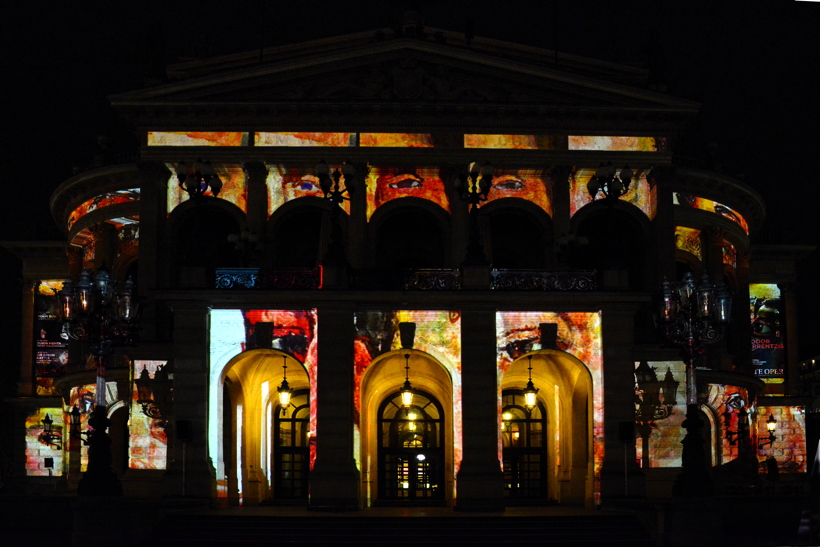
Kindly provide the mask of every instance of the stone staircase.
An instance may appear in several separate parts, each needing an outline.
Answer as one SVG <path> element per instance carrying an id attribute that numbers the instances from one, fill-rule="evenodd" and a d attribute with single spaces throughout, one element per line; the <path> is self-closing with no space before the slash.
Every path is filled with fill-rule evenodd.
<path id="1" fill-rule="evenodd" d="M 591 546 L 656 547 L 655 543 L 634 515 L 554 516 L 513 517 L 489 516 L 426 517 L 349 517 L 327 516 L 289 517 L 170 514 L 150 534 L 152 545 L 180 547 L 193 546 L 211 547 L 241 545 L 346 545 L 415 546 L 419 547 L 467 545 L 490 546 Z"/>

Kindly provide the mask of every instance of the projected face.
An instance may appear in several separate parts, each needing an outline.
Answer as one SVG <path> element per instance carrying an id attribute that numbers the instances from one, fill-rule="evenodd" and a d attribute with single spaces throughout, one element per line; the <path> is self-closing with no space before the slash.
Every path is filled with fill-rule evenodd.
<path id="1" fill-rule="evenodd" d="M 318 177 L 314 173 L 314 168 L 299 167 L 279 165 L 268 165 L 268 177 L 266 182 L 268 190 L 268 215 L 272 214 L 282 205 L 292 200 L 307 196 L 324 197 Z M 349 213 L 349 201 L 345 201 L 342 205 L 343 209 Z M 339 186 L 344 188 L 346 183 L 343 176 Z M 338 167 L 341 171 L 341 165 L 336 166 L 330 165 L 331 172 Z"/>
<path id="2" fill-rule="evenodd" d="M 552 215 L 552 205 L 551 201 L 552 185 L 550 181 L 543 178 L 540 170 L 520 169 L 496 175 L 493 179 L 493 183 L 488 196 L 488 202 L 503 198 L 512 197 L 523 199 L 541 207 L 548 214 Z"/>
<path id="3" fill-rule="evenodd" d="M 434 168 L 409 168 L 405 169 L 397 168 L 372 168 L 368 177 L 368 219 L 378 207 L 394 199 L 405 197 L 414 197 L 431 201 L 449 212 L 449 202 L 447 198 L 443 181 L 440 177 L 439 170 Z"/>

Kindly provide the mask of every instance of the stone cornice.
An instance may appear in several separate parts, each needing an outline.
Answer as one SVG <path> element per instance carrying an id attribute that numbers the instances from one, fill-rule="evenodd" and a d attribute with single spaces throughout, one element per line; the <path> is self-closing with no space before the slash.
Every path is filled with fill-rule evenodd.
<path id="1" fill-rule="evenodd" d="M 740 181 L 730 176 L 711 171 L 690 168 L 676 167 L 673 191 L 689 193 L 701 197 L 713 200 L 738 210 L 746 219 L 752 231 L 761 227 L 765 216 L 765 205 L 761 196 L 752 188 Z"/>

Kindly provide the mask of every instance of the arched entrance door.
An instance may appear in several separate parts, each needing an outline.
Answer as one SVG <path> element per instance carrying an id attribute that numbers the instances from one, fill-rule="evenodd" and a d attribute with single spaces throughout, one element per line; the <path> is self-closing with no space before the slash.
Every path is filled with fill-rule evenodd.
<path id="1" fill-rule="evenodd" d="M 273 458 L 273 497 L 280 500 L 293 499 L 293 500 L 308 499 L 308 479 L 310 464 L 309 442 L 310 416 L 309 391 L 305 389 L 293 392 L 290 405 L 284 414 L 279 406 L 271 407 L 274 414 L 272 437 L 274 441 Z"/>
<path id="2" fill-rule="evenodd" d="M 505 390 L 502 395 L 502 417 L 503 465 L 505 497 L 508 501 L 523 500 L 545 500 L 547 496 L 547 477 L 546 414 L 543 404 L 539 401 L 531 411 L 524 404 L 524 396 L 522 390 Z"/>
<path id="3" fill-rule="evenodd" d="M 416 391 L 412 406 L 407 410 L 402 407 L 400 393 L 396 392 L 386 398 L 379 407 L 378 418 L 379 444 L 378 452 L 379 464 L 379 501 L 419 504 L 444 501 L 444 413 L 440 403 L 427 393 Z"/>

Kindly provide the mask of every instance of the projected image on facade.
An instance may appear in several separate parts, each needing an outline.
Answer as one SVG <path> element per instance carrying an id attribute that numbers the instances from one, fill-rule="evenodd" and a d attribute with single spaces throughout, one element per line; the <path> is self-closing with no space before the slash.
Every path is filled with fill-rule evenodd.
<path id="1" fill-rule="evenodd" d="M 256 132 L 254 138 L 254 145 L 259 147 L 268 146 L 291 147 L 355 147 L 357 144 L 357 133 L 333 133 L 311 132 Z"/>
<path id="2" fill-rule="evenodd" d="M 63 474 L 63 444 L 66 440 L 64 420 L 61 408 L 57 407 L 38 408 L 26 417 L 25 427 L 26 433 L 25 437 L 26 476 L 59 476 Z M 50 425 L 44 422 L 52 421 Z"/>
<path id="3" fill-rule="evenodd" d="M 680 226 L 675 226 L 675 244 L 677 249 L 683 251 L 690 253 L 700 260 L 703 260 L 703 255 L 701 237 L 701 231 L 697 229 Z"/>
<path id="4" fill-rule="evenodd" d="M 683 193 L 673 193 L 673 204 L 698 209 L 715 213 L 736 223 L 742 227 L 744 231 L 748 234 L 749 230 L 748 224 L 743 216 L 738 212 L 727 206 L 712 200 Z"/>
<path id="5" fill-rule="evenodd" d="M 413 148 L 430 148 L 434 147 L 432 136 L 428 134 L 392 133 L 359 133 L 359 146 L 364 147 L 390 147 Z"/>
<path id="6" fill-rule="evenodd" d="M 271 215 L 287 202 L 306 196 L 323 197 L 324 195 L 321 189 L 319 179 L 315 173 L 315 167 L 274 164 L 268 164 L 268 173 L 266 183 L 268 194 L 268 215 Z M 349 215 L 350 207 L 350 202 L 346 200 L 340 205 Z M 337 169 L 341 172 L 343 165 L 329 165 L 331 173 Z M 347 185 L 343 175 L 339 184 L 343 188 Z"/>
<path id="7" fill-rule="evenodd" d="M 603 369 L 601 323 L 600 313 L 498 312 L 496 321 L 499 385 L 503 387 L 505 375 L 512 372 L 513 368 L 524 367 L 522 356 L 541 350 L 542 325 L 556 325 L 557 333 L 555 341 L 556 349 L 569 354 L 570 358 L 553 357 L 542 364 L 538 355 L 533 360 L 533 382 L 540 382 L 541 389 L 547 390 L 543 395 L 545 402 L 553 401 L 553 407 L 548 406 L 547 412 L 555 417 L 556 423 L 563 423 L 565 429 L 572 429 L 563 433 L 560 428 L 553 429 L 553 446 L 562 446 L 562 437 L 572 437 L 575 443 L 587 434 L 571 422 L 558 419 L 562 408 L 569 408 L 570 402 L 577 394 L 573 393 L 561 378 L 571 374 L 576 377 L 575 386 L 581 386 L 580 380 L 586 376 L 589 386 L 585 401 L 591 396 L 592 418 L 592 443 L 591 452 L 593 456 L 595 479 L 595 497 L 600 491 L 600 471 L 604 455 L 603 432 L 604 417 L 603 400 Z M 585 409 L 572 407 L 572 412 L 586 412 Z M 499 393 L 499 411 L 501 408 L 501 393 Z M 547 395 L 552 390 L 556 395 Z"/>
<path id="8" fill-rule="evenodd" d="M 213 169 L 222 181 L 223 185 L 218 197 L 235 205 L 244 212 L 247 212 L 247 191 L 244 172 L 241 166 L 235 165 L 213 164 Z M 167 188 L 167 211 L 169 215 L 176 207 L 190 198 L 187 192 L 181 187 L 175 171 L 177 165 L 166 164 L 170 172 Z M 203 195 L 211 196 L 210 189 Z"/>
<path id="9" fill-rule="evenodd" d="M 150 418 L 143 410 L 143 406 L 139 402 L 139 395 L 136 383 L 133 383 L 130 406 L 129 433 L 129 451 L 128 455 L 129 469 L 165 469 L 167 454 L 167 436 L 161 419 Z M 141 378 L 144 370 L 149 378 L 154 379 L 159 367 L 167 366 L 167 361 L 158 361 L 136 360 L 132 362 L 132 379 Z"/>
<path id="10" fill-rule="evenodd" d="M 766 470 L 765 460 L 771 457 L 775 459 L 780 472 L 795 473 L 805 473 L 807 468 L 806 456 L 806 421 L 803 407 L 793 406 L 760 406 L 758 410 L 755 428 L 759 442 L 769 440 L 769 432 L 767 428 L 767 422 L 772 416 L 776 422 L 774 432 L 775 440 L 770 444 L 766 444 L 759 450 L 758 457 L 761 463 L 760 472 L 765 474 Z"/>
<path id="11" fill-rule="evenodd" d="M 713 440 L 710 444 L 711 462 L 713 466 L 725 464 L 737 459 L 740 454 L 740 444 L 739 435 L 748 435 L 750 422 L 755 410 L 751 404 L 747 389 L 736 386 L 710 384 L 706 404 L 701 407 L 706 419 L 704 431 L 709 435 L 703 434 L 704 438 Z"/>
<path id="12" fill-rule="evenodd" d="M 37 388 L 37 395 L 43 396 L 58 395 L 53 385 L 54 379 L 64 375 L 69 362 L 68 343 L 68 335 L 62 332 L 62 323 L 59 318 L 57 292 L 62 289 L 63 280 L 40 280 L 35 291 L 34 345 L 33 349 L 35 365 L 35 380 Z"/>
<path id="13" fill-rule="evenodd" d="M 510 197 L 523 199 L 536 205 L 545 211 L 548 215 L 552 216 L 552 181 L 540 170 L 526 169 L 506 171 L 497 170 L 493 179 L 493 183 L 488 196 L 487 202 Z"/>
<path id="14" fill-rule="evenodd" d="M 750 294 L 750 314 L 752 330 L 752 363 L 757 377 L 769 379 L 783 379 L 786 360 L 785 343 L 785 315 L 779 287 L 774 284 L 751 284 L 749 288 Z"/>
<path id="15" fill-rule="evenodd" d="M 88 431 L 88 420 L 95 403 L 96 384 L 88 384 L 71 388 L 69 395 L 69 402 L 65 409 L 65 415 L 69 415 L 76 407 L 80 414 L 80 420 L 79 431 L 84 432 Z M 77 439 L 79 447 L 79 461 L 78 471 L 85 472 L 88 461 L 88 445 Z M 66 451 L 66 456 L 70 467 L 76 466 L 73 460 L 76 449 L 75 447 L 73 451 Z"/>
<path id="16" fill-rule="evenodd" d="M 249 146 L 249 133 L 243 132 L 172 132 L 148 131 L 147 146 L 215 146 L 220 147 Z"/>
<path id="17" fill-rule="evenodd" d="M 544 135 L 509 135 L 487 134 L 464 134 L 464 148 L 507 149 L 542 150 L 555 150 L 555 137 Z"/>
<path id="18" fill-rule="evenodd" d="M 658 148 L 655 137 L 603 136 L 568 136 L 568 150 L 620 151 L 656 152 Z"/>
<path id="19" fill-rule="evenodd" d="M 69 217 L 68 222 L 68 230 L 81 218 L 87 214 L 98 209 L 109 206 L 124 203 L 139 201 L 140 197 L 140 188 L 133 188 L 135 189 L 121 190 L 100 195 L 88 200 L 75 209 Z"/>
<path id="20" fill-rule="evenodd" d="M 649 170 L 633 169 L 634 175 L 628 192 L 619 199 L 637 207 L 650 218 L 654 216 L 655 208 L 646 175 Z M 588 181 L 595 175 L 595 169 L 579 169 L 570 176 L 570 214 L 573 215 L 584 206 L 593 201 L 587 188 Z"/>
<path id="21" fill-rule="evenodd" d="M 682 447 L 681 442 L 685 432 L 681 426 L 685 418 L 686 409 L 685 388 L 685 364 L 680 361 L 641 361 L 636 364 L 635 404 L 636 418 L 636 457 L 643 467 L 679 467 L 681 463 Z"/>
<path id="22" fill-rule="evenodd" d="M 368 176 L 367 189 L 367 216 L 369 220 L 378 207 L 394 199 L 406 197 L 414 197 L 430 201 L 440 206 L 446 211 L 450 212 L 450 205 L 445 190 L 444 183 L 437 168 L 426 168 L 422 167 L 405 169 L 388 167 L 372 167 Z"/>

